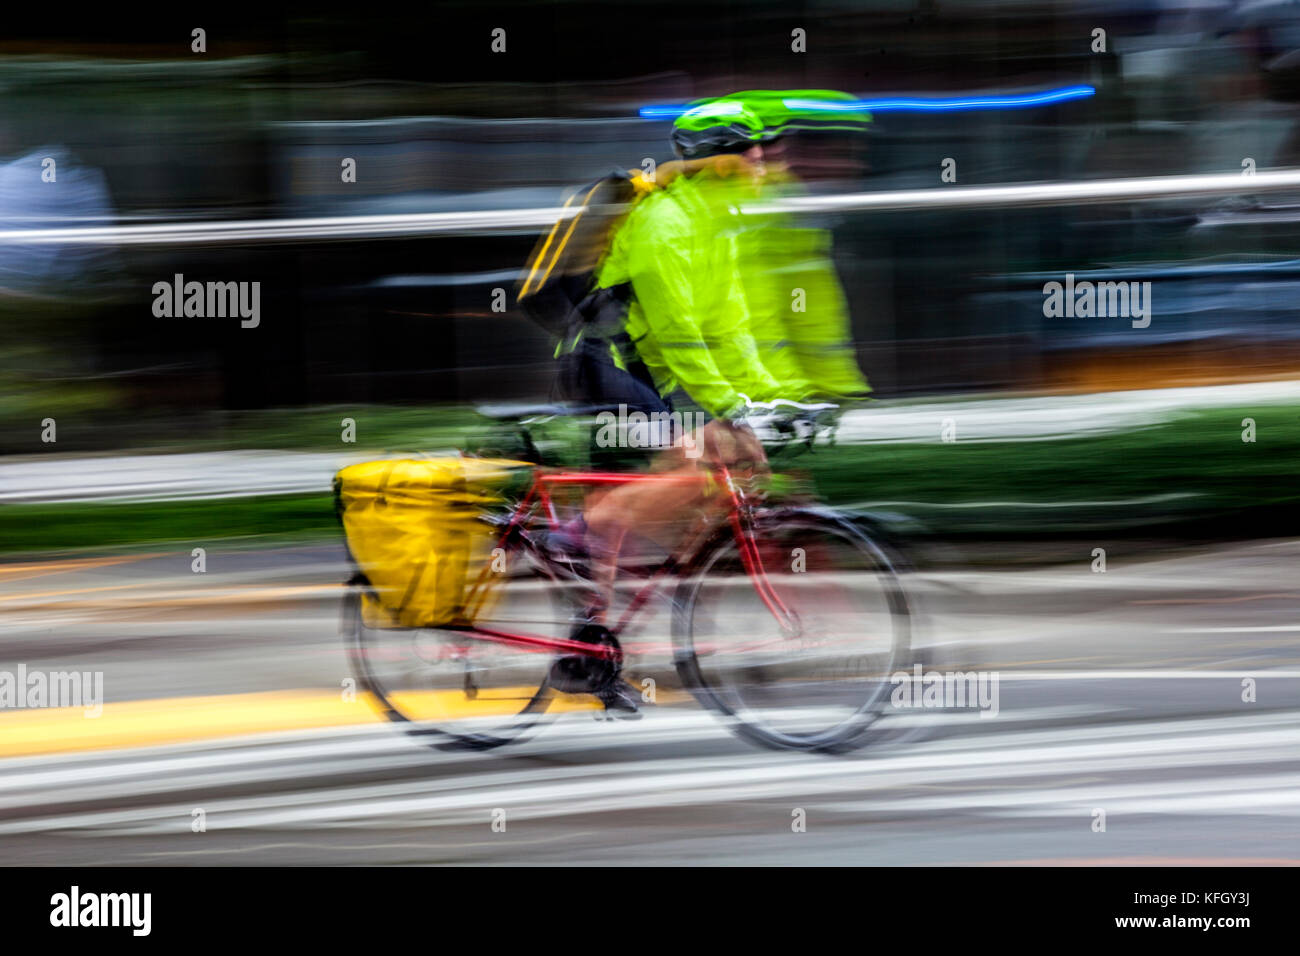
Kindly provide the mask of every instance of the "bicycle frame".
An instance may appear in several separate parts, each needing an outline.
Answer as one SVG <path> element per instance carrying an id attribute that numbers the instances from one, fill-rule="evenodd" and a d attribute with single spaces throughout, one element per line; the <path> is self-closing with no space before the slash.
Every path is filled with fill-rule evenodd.
<path id="1" fill-rule="evenodd" d="M 664 577 L 675 574 L 724 522 L 730 526 L 738 546 L 744 568 L 762 601 L 786 631 L 794 630 L 794 617 L 770 584 L 753 532 L 744 493 L 725 465 L 718 465 L 710 472 L 682 473 L 619 473 L 534 470 L 533 482 L 498 538 L 497 546 L 502 549 L 530 518 L 540 512 L 552 530 L 559 529 L 559 520 L 552 491 L 556 486 L 612 486 L 649 482 L 696 483 L 706 488 L 713 479 L 727 493 L 725 518 L 704 523 L 694 534 L 688 534 L 680 549 L 669 555 L 633 597 L 617 624 L 609 630 L 616 636 L 626 628 L 655 593 Z M 468 624 L 454 629 L 469 638 L 516 646 L 529 651 L 618 660 L 622 652 L 617 645 L 596 644 Z M 487 599 L 496 573 L 488 566 L 481 569 L 466 598 L 467 616 L 471 618 Z"/>

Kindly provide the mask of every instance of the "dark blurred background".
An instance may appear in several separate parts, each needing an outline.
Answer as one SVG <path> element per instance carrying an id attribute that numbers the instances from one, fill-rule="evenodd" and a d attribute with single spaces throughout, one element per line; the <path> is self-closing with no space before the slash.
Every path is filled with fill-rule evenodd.
<path id="1" fill-rule="evenodd" d="M 623 7 L 574 3 L 446 4 L 361 18 L 270 6 L 251 17 L 193 11 L 153 17 L 47 18 L 18 26 L 0 46 L 0 217 L 8 230 L 62 221 L 136 223 L 535 208 L 557 205 L 569 189 L 610 169 L 669 159 L 668 121 L 639 119 L 638 108 L 749 88 L 833 88 L 869 97 L 895 93 L 942 95 L 1096 86 L 1094 98 L 1018 110 L 878 114 L 872 134 L 852 141 L 795 143 L 792 151 L 815 191 L 844 192 L 940 187 L 940 161 L 955 158 L 958 185 L 1241 171 L 1247 157 L 1260 169 L 1298 163 L 1300 16 L 1294 4 L 965 2 L 773 3 L 747 1 Z M 59 450 L 123 447 L 146 429 L 152 439 L 199 435 L 231 411 L 328 403 L 431 403 L 547 395 L 551 345 L 514 307 L 514 279 L 538 236 L 532 228 L 438 238 L 223 246 L 38 246 L 0 241 L 0 451 L 40 451 L 32 421 L 67 412 Z M 860 361 L 880 397 L 1014 389 L 1101 389 L 1287 376 L 1300 366 L 1296 240 L 1300 207 L 1285 196 L 1042 209 L 842 215 L 833 220 L 837 262 L 849 297 Z M 1157 320 L 1140 333 L 1121 321 L 1043 319 L 1042 283 L 1066 272 L 1153 281 Z M 262 322 L 256 330 L 229 321 L 154 319 L 151 285 L 178 272 L 193 280 L 262 281 Z M 44 156 L 58 159 L 57 200 L 38 176 Z M 339 182 L 342 157 L 357 159 L 357 183 Z M 191 28 L 207 30 L 207 53 L 191 53 Z M 492 289 L 506 288 L 509 312 L 491 311 Z M 790 51 L 793 29 L 807 30 L 807 54 Z M 491 52 L 492 31 L 506 29 L 506 53 Z M 1105 30 L 1105 52 L 1092 52 L 1096 28 Z"/>

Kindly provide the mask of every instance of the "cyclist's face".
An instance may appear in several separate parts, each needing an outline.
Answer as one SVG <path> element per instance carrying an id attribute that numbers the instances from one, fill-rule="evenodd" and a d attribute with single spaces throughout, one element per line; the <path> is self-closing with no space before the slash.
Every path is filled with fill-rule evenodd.
<path id="1" fill-rule="evenodd" d="M 761 178 L 766 175 L 767 171 L 765 160 L 765 154 L 763 146 L 757 144 L 743 153 L 744 158 L 747 160 L 753 169 L 755 178 Z"/>

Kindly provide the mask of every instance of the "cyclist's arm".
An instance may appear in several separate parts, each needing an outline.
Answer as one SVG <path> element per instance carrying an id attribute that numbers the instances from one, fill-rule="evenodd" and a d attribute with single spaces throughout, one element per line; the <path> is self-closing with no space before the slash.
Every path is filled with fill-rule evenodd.
<path id="1" fill-rule="evenodd" d="M 734 417 L 743 410 L 743 394 L 768 396 L 778 387 L 758 358 L 749 324 L 749 315 L 733 248 L 714 234 L 712 221 L 697 222 L 665 200 L 639 217 L 627 245 L 629 272 L 636 297 L 661 362 L 694 401 L 716 418 Z"/>
<path id="2" fill-rule="evenodd" d="M 662 361 L 677 382 L 695 402 L 715 417 L 727 417 L 743 406 L 743 399 L 728 377 L 719 368 L 714 355 L 701 333 L 695 290 L 695 280 L 687 254 L 671 238 L 660 235 L 646 238 L 635 246 L 630 261 L 633 290 Z"/>

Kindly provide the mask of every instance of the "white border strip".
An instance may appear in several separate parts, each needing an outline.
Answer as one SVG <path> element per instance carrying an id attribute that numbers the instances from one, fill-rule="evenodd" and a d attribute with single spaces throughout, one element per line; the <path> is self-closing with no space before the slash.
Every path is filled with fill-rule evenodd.
<path id="1" fill-rule="evenodd" d="M 190 245 L 232 243 L 369 239 L 466 234 L 488 231 L 525 229 L 538 231 L 575 215 L 577 209 L 542 208 L 455 212 L 108 226 L 98 227 L 0 230 L 0 244 Z M 951 187 L 798 197 L 746 207 L 746 212 L 885 212 L 945 209 L 1028 207 L 1264 193 L 1300 189 L 1300 168 L 1258 172 L 1254 175 L 1228 174 L 1132 178 L 1078 182 L 966 187 Z"/>
<path id="2" fill-rule="evenodd" d="M 1066 183 L 1050 183 L 978 187 L 938 187 L 926 189 L 819 196 L 795 197 L 755 207 L 746 211 L 815 212 L 871 211 L 912 211 L 924 209 L 955 209 L 1047 206 L 1263 193 L 1300 189 L 1300 169 L 1283 169 L 1263 172 L 1248 176 L 1241 173 L 1116 179 Z"/>

